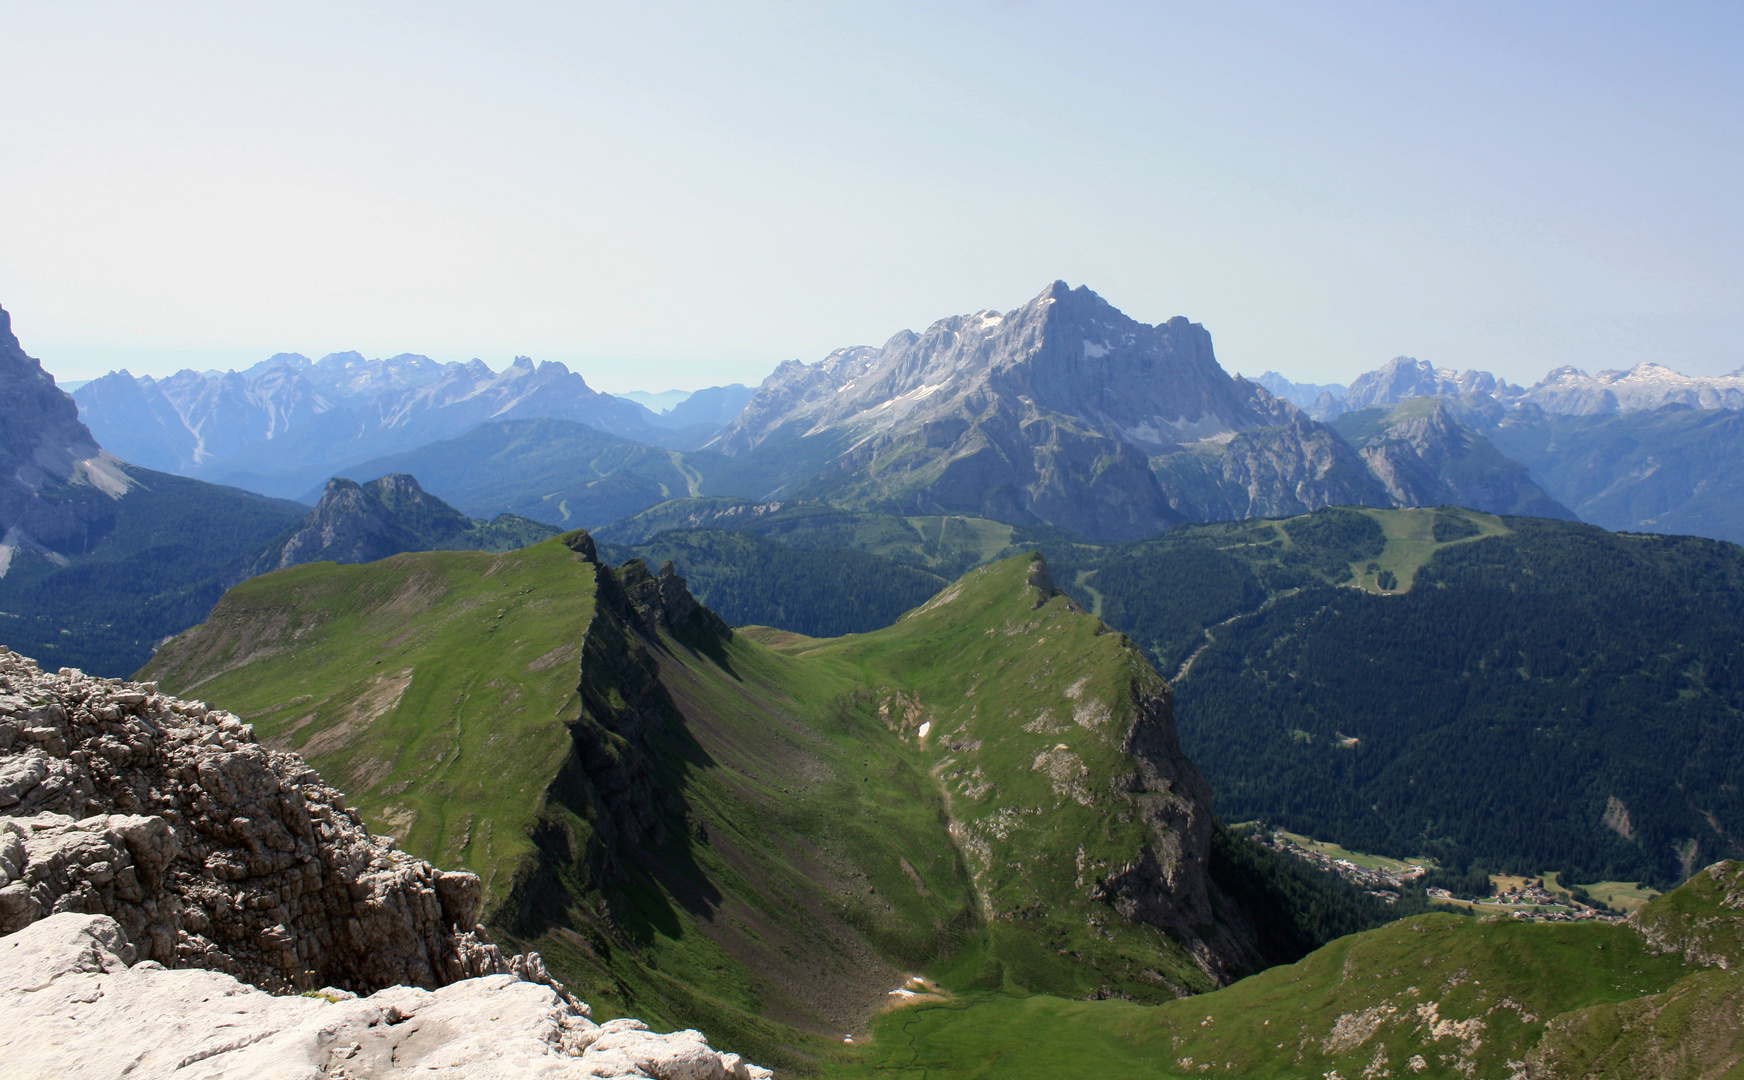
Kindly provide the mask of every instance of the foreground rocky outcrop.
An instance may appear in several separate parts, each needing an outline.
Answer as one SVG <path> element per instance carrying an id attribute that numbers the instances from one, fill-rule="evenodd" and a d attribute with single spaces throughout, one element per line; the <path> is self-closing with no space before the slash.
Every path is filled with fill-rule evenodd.
<path id="1" fill-rule="evenodd" d="M 0 990 L 9 1020 L 0 1036 L 0 1076 L 386 1077 L 403 1075 L 652 1077 L 661 1080 L 722 1080 L 770 1075 L 708 1048 L 695 1031 L 657 1037 L 633 1019 L 594 1026 L 584 1006 L 550 978 L 537 954 L 505 956 L 476 924 L 482 889 L 474 873 L 442 871 L 366 831 L 358 814 L 296 754 L 268 751 L 234 715 L 157 692 L 154 684 L 95 678 L 69 668 L 53 674 L 0 646 L 0 936 Z M 319 987 L 315 997 L 274 996 Z"/>
<path id="2" fill-rule="evenodd" d="M 508 970 L 510 962 L 475 933 L 480 887 L 475 874 L 441 871 L 368 833 L 356 812 L 296 755 L 268 751 L 234 715 L 157 693 L 155 686 L 91 677 L 70 668 L 54 675 L 0 648 L 0 812 L 11 818 L 0 841 L 6 881 L 0 889 L 0 930 L 13 931 L 51 914 L 70 911 L 114 916 L 142 959 L 227 972 L 271 991 L 329 984 L 363 992 L 394 984 L 432 987 L 468 977 Z"/>
<path id="3" fill-rule="evenodd" d="M 656 1035 L 635 1019 L 594 1024 L 585 1008 L 548 985 L 499 974 L 457 982 L 434 991 L 396 986 L 363 998 L 332 988 L 301 996 L 274 996 L 211 970 L 169 970 L 154 961 L 138 961 L 119 924 L 105 916 L 65 912 L 0 940 L 0 1005 L 8 1022 L 0 1027 L 0 1076 L 228 1080 L 314 1080 L 325 1077 L 373 1080 L 409 1076 L 485 1080 L 632 1077 L 656 1080 L 762 1080 L 772 1073 L 715 1050 L 695 1030 Z"/>

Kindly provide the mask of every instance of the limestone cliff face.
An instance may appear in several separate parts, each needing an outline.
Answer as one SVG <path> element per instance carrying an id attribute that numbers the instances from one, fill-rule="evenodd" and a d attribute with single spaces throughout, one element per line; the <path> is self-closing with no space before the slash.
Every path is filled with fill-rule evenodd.
<path id="1" fill-rule="evenodd" d="M 1249 914 L 1226 898 L 1218 897 L 1210 872 L 1214 812 L 1211 786 L 1181 748 L 1174 719 L 1172 689 L 1141 659 L 1135 658 L 1135 676 L 1127 692 L 1131 701 L 1131 722 L 1118 749 L 1132 765 L 1132 772 L 1108 778 L 1125 811 L 1143 822 L 1151 836 L 1124 864 L 1107 870 L 1088 883 L 1088 899 L 1107 905 L 1127 921 L 1157 927 L 1182 944 L 1196 964 L 1217 983 L 1225 983 L 1268 966 L 1258 950 Z M 1035 592 L 1037 608 L 1059 597 L 1077 617 L 1091 619 L 1057 589 L 1039 556 L 1032 565 L 1027 584 Z"/>
<path id="2" fill-rule="evenodd" d="M 1151 462 L 1172 508 L 1187 520 L 1208 521 L 1293 516 L 1331 505 L 1396 505 L 1360 454 L 1331 428 L 1298 417 L 1282 425 L 1254 429 L 1234 435 L 1218 450 L 1160 455 Z"/>
<path id="3" fill-rule="evenodd" d="M 80 418 L 73 399 L 58 388 L 39 362 L 24 352 L 11 328 L 10 314 L 0 308 L 0 577 L 4 576 L 14 551 L 22 547 L 62 557 L 86 552 L 113 524 L 112 501 L 126 492 L 133 482 L 117 461 L 102 451 Z"/>
<path id="4" fill-rule="evenodd" d="M 1422 399 L 1389 415 L 1381 428 L 1359 442 L 1361 456 L 1371 475 L 1380 482 L 1393 506 L 1457 505 L 1490 513 L 1576 520 L 1574 513 L 1553 499 L 1531 479 L 1527 466 L 1505 458 L 1487 439 L 1460 423 L 1445 400 Z"/>
<path id="5" fill-rule="evenodd" d="M 902 332 L 881 347 L 839 350 L 816 365 L 784 364 L 760 387 L 737 419 L 710 446 L 731 456 L 825 434 L 851 444 L 817 486 L 817 491 L 853 505 L 904 512 L 977 514 L 1008 521 L 1062 525 L 1101 539 L 1119 540 L 1154 533 L 1181 519 L 1150 472 L 1146 457 L 1284 421 L 1296 411 L 1249 384 L 1233 379 L 1217 365 L 1205 328 L 1178 317 L 1155 327 L 1130 319 L 1087 288 L 1055 283 L 1025 306 L 1004 314 L 988 310 L 938 321 L 922 333 Z"/>
<path id="6" fill-rule="evenodd" d="M 525 928 L 562 904 L 566 888 L 559 880 L 563 867 L 581 865 L 596 884 L 621 880 L 624 863 L 639 845 L 664 845 L 674 828 L 691 828 L 679 785 L 668 776 L 663 760 L 695 751 L 684 721 L 660 677 L 661 633 L 703 646 L 732 636 L 731 628 L 693 598 L 669 561 L 654 576 L 639 559 L 616 569 L 599 561 L 594 541 L 585 530 L 575 530 L 560 537 L 595 580 L 595 613 L 581 633 L 577 715 L 567 724 L 574 751 L 551 786 L 551 797 L 593 826 L 584 848 L 567 830 L 549 822 L 533 834 L 542 855 L 515 887 L 504 908 L 507 920 Z"/>

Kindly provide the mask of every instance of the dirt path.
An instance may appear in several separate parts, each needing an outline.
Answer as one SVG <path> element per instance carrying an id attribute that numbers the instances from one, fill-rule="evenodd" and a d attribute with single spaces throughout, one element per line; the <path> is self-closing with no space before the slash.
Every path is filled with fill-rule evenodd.
<path id="1" fill-rule="evenodd" d="M 1260 614 L 1283 599 L 1302 591 L 1298 588 L 1278 593 L 1264 601 L 1261 605 L 1251 611 L 1239 613 L 1203 630 L 1205 640 L 1185 661 L 1170 681 L 1171 685 L 1179 683 L 1187 677 L 1194 663 L 1205 650 L 1215 643 L 1214 631 L 1224 628 L 1240 620 Z"/>

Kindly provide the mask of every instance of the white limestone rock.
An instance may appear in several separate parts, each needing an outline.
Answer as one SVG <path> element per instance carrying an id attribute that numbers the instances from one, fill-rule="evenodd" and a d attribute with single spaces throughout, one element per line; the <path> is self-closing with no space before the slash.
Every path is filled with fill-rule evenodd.
<path id="1" fill-rule="evenodd" d="M 595 1025 L 582 1007 L 550 986 L 500 974 L 458 981 L 434 991 L 394 986 L 364 998 L 329 990 L 309 996 L 273 996 L 212 970 L 167 970 L 151 960 L 131 964 L 130 948 L 118 924 L 108 917 L 71 913 L 52 915 L 0 941 L 0 1080 L 61 1076 L 100 1080 L 319 1080 L 324 1077 L 375 1080 L 417 1076 L 447 1080 L 551 1080 L 618 1077 L 652 1080 L 762 1080 L 772 1073 L 714 1050 L 694 1030 L 659 1036 L 632 1019 Z"/>

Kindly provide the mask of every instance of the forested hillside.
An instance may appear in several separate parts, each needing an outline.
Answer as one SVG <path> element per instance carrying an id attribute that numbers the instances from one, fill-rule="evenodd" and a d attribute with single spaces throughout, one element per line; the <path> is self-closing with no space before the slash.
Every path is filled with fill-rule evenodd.
<path id="1" fill-rule="evenodd" d="M 40 661 L 45 668 L 73 667 L 110 677 L 123 677 L 146 662 L 159 641 L 201 620 L 226 588 L 223 571 L 296 521 L 306 508 L 298 504 L 187 478 L 124 465 L 133 486 L 120 499 L 86 499 L 98 514 L 89 531 L 89 547 L 71 558 L 27 549 L 13 553 L 0 580 L 0 642 Z"/>
<path id="2" fill-rule="evenodd" d="M 1560 868 L 1573 881 L 1648 879 L 1667 886 L 1714 858 L 1735 853 L 1744 818 L 1737 782 L 1744 769 L 1744 549 L 1696 538 L 1611 534 L 1592 526 L 1457 512 L 1328 510 L 1302 519 L 1187 528 L 1139 546 L 1085 579 L 1101 596 L 1103 616 L 1141 641 L 1174 681 L 1184 741 L 1215 784 L 1221 813 L 1235 819 L 1259 816 L 1360 850 L 1435 857 L 1446 865 L 1528 873 Z"/>
<path id="3" fill-rule="evenodd" d="M 1328 509 L 1293 519 L 1184 526 L 1151 540 L 1101 547 L 1059 531 L 1030 532 L 970 518 L 907 518 L 848 513 L 820 504 L 774 506 L 695 500 L 666 504 L 606 531 L 640 538 L 626 550 L 661 552 L 707 591 L 721 581 L 723 611 L 757 610 L 758 621 L 789 628 L 823 616 L 792 590 L 782 604 L 738 609 L 766 571 L 715 533 L 701 550 L 684 550 L 696 533 L 647 534 L 665 524 L 707 522 L 813 548 L 825 565 L 859 565 L 843 549 L 873 552 L 916 569 L 966 563 L 1028 545 L 1044 552 L 1061 586 L 1140 645 L 1175 685 L 1183 740 L 1212 780 L 1225 820 L 1260 818 L 1349 847 L 1401 857 L 1432 856 L 1452 872 L 1565 870 L 1565 881 L 1648 880 L 1664 888 L 1711 859 L 1738 853 L 1744 810 L 1736 790 L 1743 768 L 1744 548 L 1695 538 L 1608 533 L 1591 525 L 1445 510 Z"/>
<path id="4" fill-rule="evenodd" d="M 632 546 L 601 545 L 602 557 L 618 564 L 637 557 L 656 567 L 668 561 L 684 567 L 698 599 L 734 625 L 761 624 L 816 637 L 832 637 L 875 630 L 892 624 L 906 611 L 923 603 L 947 584 L 945 577 L 879 555 L 850 549 L 822 550 L 789 547 L 781 542 L 749 533 L 720 530 L 668 531 L 645 543 Z"/>

